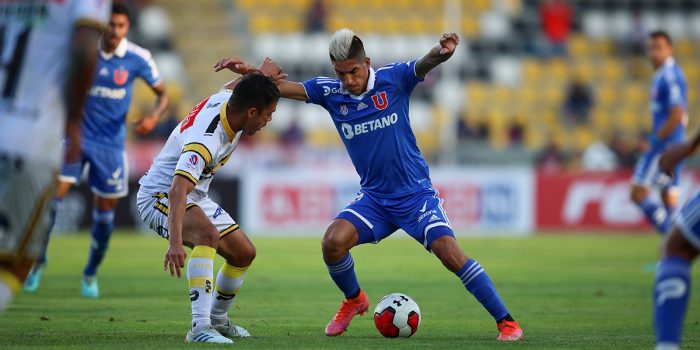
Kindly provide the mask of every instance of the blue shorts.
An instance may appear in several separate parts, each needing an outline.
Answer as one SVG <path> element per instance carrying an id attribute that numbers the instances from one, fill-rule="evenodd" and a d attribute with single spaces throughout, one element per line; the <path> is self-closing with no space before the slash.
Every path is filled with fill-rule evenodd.
<path id="1" fill-rule="evenodd" d="M 633 180 L 632 179 L 633 184 L 648 188 L 654 188 L 667 189 L 672 187 L 676 187 L 679 185 L 680 175 L 684 168 L 685 163 L 683 162 L 679 163 L 675 169 L 674 176 L 672 177 L 662 172 L 659 167 L 659 161 L 663 152 L 658 151 L 654 152 L 649 152 L 645 153 L 637 162 L 634 169 Z"/>
<path id="2" fill-rule="evenodd" d="M 385 199 L 376 197 L 360 190 L 357 198 L 337 215 L 335 219 L 344 219 L 350 221 L 358 231 L 359 237 L 358 244 L 371 243 L 376 243 L 389 236 L 399 228 L 403 230 L 429 250 L 432 242 L 439 237 L 447 235 L 455 237 L 446 214 L 442 207 L 443 199 L 439 197 L 439 193 L 436 189 L 428 188 L 416 194 L 396 199 Z"/>
<path id="3" fill-rule="evenodd" d="M 82 152 L 81 167 L 63 167 L 59 176 L 60 181 L 78 184 L 86 168 L 88 173 L 88 182 L 93 193 L 106 198 L 118 198 L 125 197 L 128 193 L 128 165 L 126 157 L 126 152 L 122 149 L 117 149 L 91 145 L 83 147 Z"/>
<path id="4" fill-rule="evenodd" d="M 683 206 L 679 213 L 677 215 L 674 223 L 685 237 L 696 249 L 700 250 L 700 191 L 697 191 Z"/>

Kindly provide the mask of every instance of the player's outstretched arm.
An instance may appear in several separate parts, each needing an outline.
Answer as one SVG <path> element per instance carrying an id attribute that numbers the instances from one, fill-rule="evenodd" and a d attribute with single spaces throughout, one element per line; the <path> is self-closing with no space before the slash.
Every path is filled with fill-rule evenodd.
<path id="1" fill-rule="evenodd" d="M 187 194 L 193 190 L 195 186 L 189 179 L 179 175 L 175 175 L 170 189 L 168 193 L 169 211 L 168 217 L 169 233 L 169 247 L 164 259 L 164 271 L 170 271 L 171 276 L 181 278 L 181 268 L 184 268 L 186 253 L 183 246 L 183 238 L 182 231 L 187 199 Z"/>
<path id="2" fill-rule="evenodd" d="M 459 36 L 455 33 L 444 33 L 440 39 L 439 43 L 434 47 L 424 56 L 417 60 L 415 67 L 416 76 L 424 79 L 428 72 L 450 58 L 454 54 L 455 50 L 459 43 Z"/>
<path id="3" fill-rule="evenodd" d="M 66 128 L 67 146 L 65 163 L 69 163 L 78 161 L 80 157 L 81 137 L 81 125 L 83 106 L 86 99 L 88 89 L 92 83 L 93 78 L 97 61 L 97 44 L 102 31 L 90 25 L 78 25 L 75 29 L 71 41 L 67 83 L 65 96 L 68 110 L 67 113 Z"/>
<path id="4" fill-rule="evenodd" d="M 169 102 L 169 98 L 166 92 L 165 86 L 162 82 L 151 88 L 156 95 L 156 104 L 153 110 L 152 110 L 134 122 L 134 131 L 142 135 L 148 134 L 157 124 L 160 119 L 167 109 Z"/>
<path id="5" fill-rule="evenodd" d="M 302 101 L 307 101 L 308 99 L 307 93 L 304 87 L 301 83 L 297 82 L 293 82 L 284 80 L 278 80 L 277 85 L 280 92 L 281 97 L 291 99 Z"/>
<path id="6" fill-rule="evenodd" d="M 252 66 L 237 58 L 225 58 L 216 63 L 214 66 L 215 73 L 222 70 L 227 69 L 235 73 L 242 75 L 253 73 L 260 73 L 265 75 L 276 81 L 286 78 L 288 75 L 282 72 L 282 69 L 268 57 L 266 57 L 261 64 L 259 68 Z M 223 86 L 224 89 L 232 89 L 236 86 L 240 79 L 240 78 L 230 81 Z"/>

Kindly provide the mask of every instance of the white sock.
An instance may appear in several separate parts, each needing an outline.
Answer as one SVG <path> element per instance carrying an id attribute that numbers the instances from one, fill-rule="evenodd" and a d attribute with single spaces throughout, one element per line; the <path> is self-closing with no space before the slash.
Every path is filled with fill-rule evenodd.
<path id="1" fill-rule="evenodd" d="M 21 286 L 20 282 L 15 275 L 1 268 L 0 269 L 0 313 L 7 309 L 14 296 L 19 290 Z"/>
<path id="2" fill-rule="evenodd" d="M 211 310 L 211 319 L 216 323 L 223 323 L 226 321 L 228 312 L 233 303 L 238 292 L 243 283 L 243 279 L 248 268 L 249 267 L 237 267 L 224 263 L 217 275 L 215 292 Z"/>
<path id="3" fill-rule="evenodd" d="M 188 261 L 187 270 L 187 276 L 189 284 L 190 297 L 192 313 L 192 330 L 195 334 L 204 328 L 211 325 L 210 316 L 210 311 L 212 302 L 213 276 L 213 260 L 216 252 L 215 248 L 204 246 L 195 246 Z"/>

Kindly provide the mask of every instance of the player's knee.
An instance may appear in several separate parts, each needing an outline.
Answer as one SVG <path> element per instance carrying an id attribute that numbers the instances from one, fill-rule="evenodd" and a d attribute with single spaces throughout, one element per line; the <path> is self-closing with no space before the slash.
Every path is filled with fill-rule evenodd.
<path id="1" fill-rule="evenodd" d="M 342 258 L 348 251 L 345 240 L 339 234 L 327 233 L 323 238 L 321 243 L 323 255 L 325 259 L 333 261 Z"/>
<path id="2" fill-rule="evenodd" d="M 236 257 L 237 266 L 250 266 L 254 260 L 256 256 L 256 250 L 255 246 L 251 243 L 240 249 Z"/>
<path id="3" fill-rule="evenodd" d="M 647 197 L 647 193 L 645 189 L 637 187 L 633 187 L 630 193 L 630 198 L 633 202 L 638 204 L 644 201 L 644 199 Z"/>

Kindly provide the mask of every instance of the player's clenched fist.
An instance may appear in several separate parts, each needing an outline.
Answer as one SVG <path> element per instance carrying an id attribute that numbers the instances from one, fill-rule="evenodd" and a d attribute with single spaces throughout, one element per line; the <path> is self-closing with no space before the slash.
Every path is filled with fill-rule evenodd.
<path id="1" fill-rule="evenodd" d="M 441 36 L 439 43 L 441 47 L 439 54 L 443 55 L 447 55 L 451 56 L 454 52 L 456 48 L 459 43 L 459 37 L 456 33 L 452 32 L 450 33 L 446 33 Z"/>

